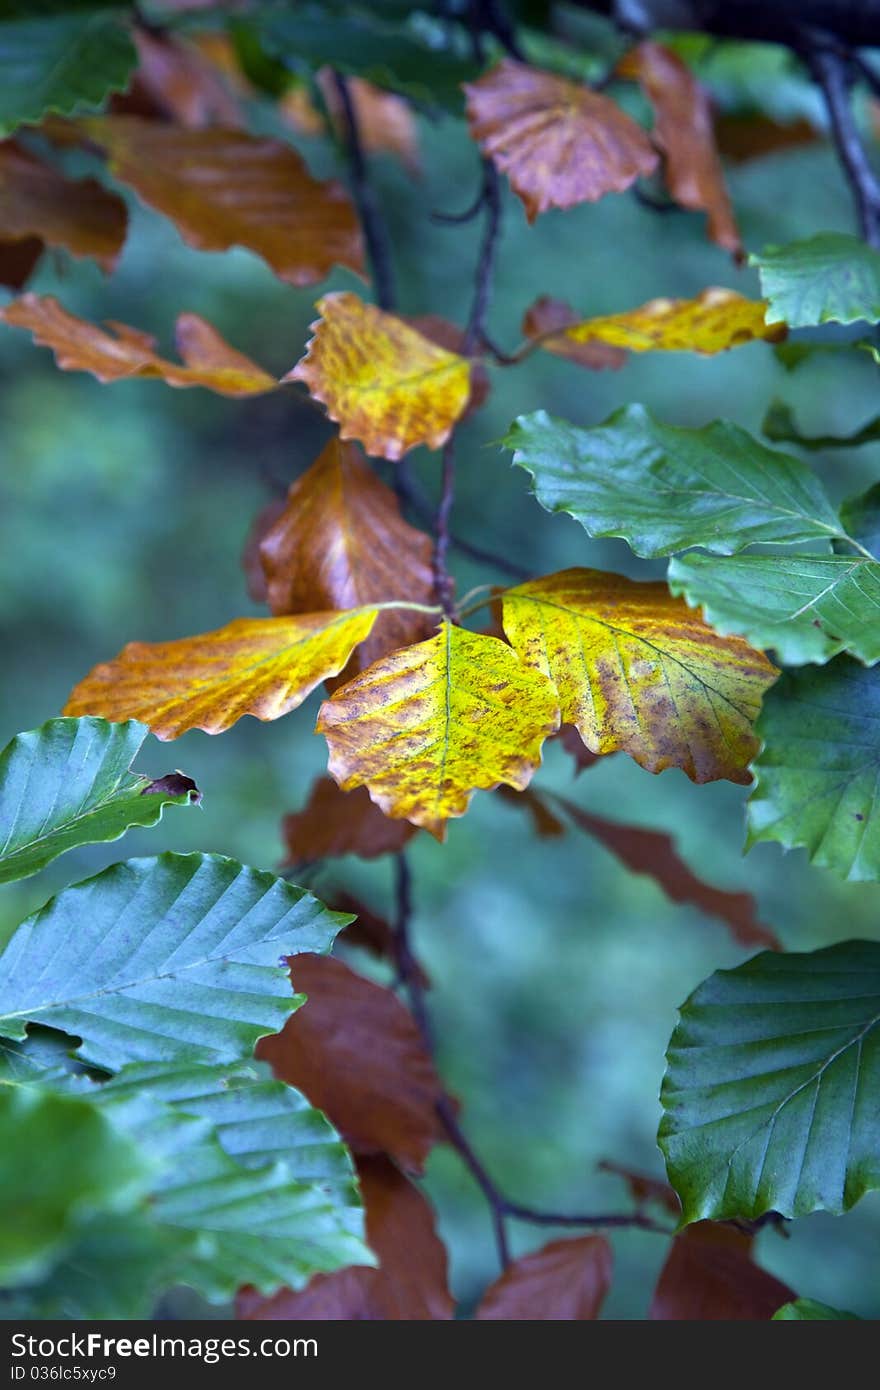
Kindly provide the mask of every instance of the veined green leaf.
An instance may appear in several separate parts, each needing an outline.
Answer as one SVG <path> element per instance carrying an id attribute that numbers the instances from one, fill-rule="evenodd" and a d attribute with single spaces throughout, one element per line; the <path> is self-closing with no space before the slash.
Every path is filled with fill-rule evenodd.
<path id="1" fill-rule="evenodd" d="M 880 254 L 855 235 L 825 232 L 806 240 L 767 248 L 760 254 L 750 256 L 750 263 L 758 268 L 763 296 L 769 303 L 767 322 L 786 322 L 790 328 L 810 327 L 830 322 L 849 324 L 861 321 L 880 322 Z"/>
<path id="2" fill-rule="evenodd" d="M 76 115 L 99 110 L 111 92 L 124 90 L 138 58 L 133 43 L 121 17 L 110 8 L 97 5 L 90 9 L 76 6 L 65 11 L 0 21 L 0 135 L 7 135 L 20 124 L 39 122 L 47 112 Z"/>

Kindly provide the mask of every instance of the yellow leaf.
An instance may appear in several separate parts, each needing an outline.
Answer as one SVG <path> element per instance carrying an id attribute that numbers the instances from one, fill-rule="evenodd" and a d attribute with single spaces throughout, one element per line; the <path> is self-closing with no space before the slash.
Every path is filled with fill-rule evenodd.
<path id="1" fill-rule="evenodd" d="M 579 321 L 543 339 L 542 345 L 553 352 L 565 340 L 577 344 L 602 343 L 636 352 L 660 350 L 671 351 L 688 351 L 712 355 L 757 339 L 779 341 L 786 333 L 785 325 L 765 323 L 766 302 L 750 300 L 729 289 L 712 287 L 690 300 L 658 298 L 630 311 Z"/>
<path id="2" fill-rule="evenodd" d="M 210 733 L 222 733 L 246 713 L 264 721 L 277 719 L 298 707 L 318 683 L 343 669 L 356 645 L 368 636 L 378 613 L 376 606 L 359 609 L 263 619 L 238 619 L 215 631 L 179 640 L 153 644 L 130 642 L 112 662 L 99 665 L 72 691 L 64 711 L 68 716 L 96 715 L 115 721 L 138 718 L 160 739 L 172 739 L 196 727 Z"/>
<path id="3" fill-rule="evenodd" d="M 322 318 L 312 325 L 315 334 L 304 357 L 283 380 L 303 380 L 311 396 L 324 404 L 331 418 L 340 424 L 340 438 L 360 440 L 368 453 L 395 460 L 417 445 L 440 448 L 467 407 L 470 391 L 470 366 L 466 358 L 442 348 L 393 315 L 383 312 L 346 291 L 326 295 L 316 303 Z"/>
<path id="4" fill-rule="evenodd" d="M 760 746 L 751 729 L 766 690 L 779 674 L 766 657 L 739 638 L 720 636 L 667 590 L 665 583 L 637 583 L 618 575 L 585 569 L 571 569 L 508 589 L 502 600 L 505 633 L 524 664 L 549 676 L 557 689 L 564 723 L 575 724 L 589 750 L 601 754 L 624 750 L 651 773 L 678 766 L 696 783 L 724 778 L 746 785 L 751 779 L 746 767 Z"/>
<path id="5" fill-rule="evenodd" d="M 366 784 L 375 803 L 390 817 L 407 819 L 443 839 L 446 819 L 464 815 L 475 789 L 491 789 L 502 783 L 522 790 L 540 763 L 542 742 L 558 728 L 558 709 L 553 687 L 545 676 L 523 667 L 505 642 L 444 623 L 435 637 L 382 659 L 333 695 L 321 708 L 317 728 L 326 735 L 330 751 L 329 770 L 344 791 Z"/>

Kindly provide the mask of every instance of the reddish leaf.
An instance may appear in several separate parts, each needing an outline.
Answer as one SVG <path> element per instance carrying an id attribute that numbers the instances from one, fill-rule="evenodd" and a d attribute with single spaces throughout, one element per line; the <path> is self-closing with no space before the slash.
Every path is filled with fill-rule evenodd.
<path id="1" fill-rule="evenodd" d="M 332 778 L 325 776 L 314 781 L 307 804 L 301 811 L 284 816 L 283 833 L 291 864 L 351 854 L 368 860 L 400 851 L 417 832 L 417 827 L 404 820 L 392 820 L 384 815 L 363 787 L 347 793 L 342 791 Z"/>
<path id="2" fill-rule="evenodd" d="M 365 1207 L 367 1241 L 379 1261 L 379 1269 L 358 1266 L 313 1278 L 303 1291 L 284 1290 L 267 1299 L 248 1288 L 238 1294 L 236 1317 L 251 1320 L 450 1320 L 454 1305 L 448 1288 L 446 1250 L 436 1234 L 432 1210 L 425 1198 L 384 1156 L 358 1159 L 357 1164 Z"/>
<path id="3" fill-rule="evenodd" d="M 610 99 L 577 82 L 506 59 L 474 84 L 465 84 L 470 133 L 498 169 L 508 175 L 512 187 L 524 203 L 529 221 L 550 207 L 567 208 L 629 187 L 640 175 L 650 174 L 657 166 L 657 156 L 646 133 Z"/>
<path id="4" fill-rule="evenodd" d="M 277 615 L 333 608 L 346 609 L 397 599 L 430 605 L 433 596 L 432 541 L 403 521 L 395 494 L 380 481 L 365 462 L 358 447 L 333 438 L 314 464 L 291 486 L 284 511 L 264 536 L 259 549 L 266 578 L 269 607 Z M 381 612 L 368 640 L 358 649 L 337 685 L 396 649 L 425 640 L 437 625 L 430 615 L 408 610 Z"/>
<path id="5" fill-rule="evenodd" d="M 179 36 L 149 32 L 136 28 L 134 34 L 139 63 L 135 78 L 163 113 L 187 129 L 199 129 L 214 125 L 220 125 L 232 129 L 240 128 L 244 123 L 241 107 L 229 83 L 216 65 L 211 62 L 200 49 Z"/>
<path id="6" fill-rule="evenodd" d="M 29 237 L 23 239 L 6 241 L 0 240 L 0 284 L 15 290 L 21 289 L 31 276 L 42 254 L 43 244 L 39 238 Z"/>
<path id="7" fill-rule="evenodd" d="M 302 954 L 291 961 L 293 988 L 306 994 L 309 1001 L 293 1015 L 281 1033 L 259 1040 L 256 1054 L 271 1064 L 277 1076 L 304 1092 L 315 1106 L 323 1110 L 356 1151 L 363 1153 L 387 1153 L 409 1172 L 420 1173 L 431 1147 L 443 1137 L 435 1108 L 444 1091 L 412 1016 L 394 994 L 360 976 L 336 959 Z"/>
<path id="8" fill-rule="evenodd" d="M 13 243 L 36 237 L 51 247 L 63 248 L 76 257 L 92 257 L 107 274 L 113 270 L 125 240 L 128 212 L 122 199 L 106 190 L 93 178 L 74 180 L 21 148 L 13 141 L 0 142 L 0 239 Z M 24 283 L 25 275 L 14 287 Z"/>
<path id="9" fill-rule="evenodd" d="M 500 1278 L 487 1289 L 475 1313 L 476 1320 L 596 1320 L 610 1285 L 612 1272 L 612 1251 L 607 1241 L 598 1235 L 556 1241 L 514 1262 Z"/>
<path id="10" fill-rule="evenodd" d="M 346 945 L 364 949 L 376 958 L 396 964 L 397 957 L 392 929 L 387 920 L 374 912 L 358 898 L 343 890 L 336 891 L 322 891 L 322 899 L 332 903 L 335 911 L 353 914 L 356 920 L 343 929 L 342 939 Z M 416 961 L 413 965 L 413 975 L 422 989 L 430 988 L 430 979 L 424 969 Z"/>
<path id="11" fill-rule="evenodd" d="M 510 787 L 502 785 L 497 788 L 497 794 L 503 799 L 524 809 L 529 813 L 535 833 L 541 838 L 556 838 L 566 834 L 566 825 L 551 809 L 545 798 L 528 788 L 518 791 Z"/>
<path id="12" fill-rule="evenodd" d="M 575 763 L 575 775 L 579 775 L 583 771 L 595 765 L 600 759 L 600 755 L 594 753 L 586 747 L 577 729 L 572 725 L 563 725 L 558 736 L 560 742 Z"/>
<path id="13" fill-rule="evenodd" d="M 780 1306 L 796 1296 L 788 1287 L 752 1262 L 750 1237 L 729 1225 L 701 1221 L 690 1226 L 674 1240 L 654 1293 L 648 1315 L 651 1320 L 769 1320 Z"/>
<path id="14" fill-rule="evenodd" d="M 804 117 L 783 125 L 766 116 L 757 114 L 743 115 L 725 113 L 716 115 L 714 121 L 715 142 L 720 152 L 731 162 L 740 164 L 781 151 L 815 143 L 821 138 L 821 133 Z"/>
<path id="15" fill-rule="evenodd" d="M 590 341 L 579 343 L 565 337 L 551 337 L 544 346 L 546 350 L 592 370 L 612 369 L 616 370 L 622 367 L 628 358 L 625 350 L 600 341 Z M 531 340 L 541 339 L 580 322 L 580 316 L 565 302 L 545 296 L 536 301 L 527 311 L 522 321 L 522 333 Z"/>
<path id="16" fill-rule="evenodd" d="M 262 507 L 255 517 L 248 532 L 241 556 L 241 562 L 245 575 L 248 594 L 256 603 L 266 603 L 268 599 L 268 590 L 260 552 L 260 546 L 264 536 L 284 512 L 286 504 L 282 498 L 275 498 Z"/>
<path id="17" fill-rule="evenodd" d="M 673 1188 L 666 1182 L 650 1176 L 636 1172 L 609 1160 L 601 1160 L 598 1165 L 599 1169 L 619 1177 L 625 1182 L 637 1206 L 641 1207 L 650 1202 L 657 1203 L 673 1216 L 678 1217 L 681 1209 L 679 1200 Z"/>

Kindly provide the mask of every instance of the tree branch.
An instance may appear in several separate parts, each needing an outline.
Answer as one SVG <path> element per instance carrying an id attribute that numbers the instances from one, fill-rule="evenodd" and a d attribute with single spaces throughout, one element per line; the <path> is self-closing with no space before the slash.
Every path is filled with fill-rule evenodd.
<path id="1" fill-rule="evenodd" d="M 867 243 L 880 249 L 880 185 L 869 160 L 852 110 L 851 93 L 855 69 L 848 54 L 823 36 L 803 39 L 802 55 L 823 95 L 829 118 L 832 137 L 855 201 L 861 233 Z"/>
<path id="2" fill-rule="evenodd" d="M 629 32 L 646 33 L 661 29 L 697 31 L 720 37 L 780 43 L 796 47 L 799 34 L 809 27 L 832 35 L 849 48 L 880 46 L 880 0 L 572 0 L 579 7 L 604 15 Z"/>
<path id="3" fill-rule="evenodd" d="M 393 310 L 396 303 L 396 296 L 388 230 L 369 177 L 358 120 L 348 80 L 343 74 L 334 70 L 333 79 L 340 101 L 344 118 L 352 191 L 363 228 L 379 307 L 384 310 Z"/>
<path id="4" fill-rule="evenodd" d="M 454 615 L 454 584 L 448 569 L 448 553 L 450 542 L 449 521 L 454 500 L 455 484 L 455 437 L 453 433 L 442 450 L 442 472 L 441 495 L 435 522 L 435 541 L 433 561 L 434 595 L 436 601 L 442 608 L 447 619 L 452 620 Z"/>

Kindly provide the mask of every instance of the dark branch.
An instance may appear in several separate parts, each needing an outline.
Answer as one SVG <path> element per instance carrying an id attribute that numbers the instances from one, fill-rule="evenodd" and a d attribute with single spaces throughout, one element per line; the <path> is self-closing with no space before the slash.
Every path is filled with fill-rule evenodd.
<path id="1" fill-rule="evenodd" d="M 454 614 L 454 584 L 448 570 L 448 553 L 450 542 L 449 524 L 455 491 L 455 439 L 453 434 L 444 446 L 442 453 L 442 473 L 441 496 L 435 523 L 435 541 L 433 565 L 435 601 L 443 608 L 444 615 L 451 620 Z"/>
<path id="2" fill-rule="evenodd" d="M 484 334 L 486 318 L 491 298 L 493 276 L 501 230 L 502 212 L 502 202 L 499 176 L 491 160 L 483 160 L 483 178 L 482 199 L 486 212 L 486 222 L 476 267 L 474 292 L 471 310 L 461 353 L 467 357 L 478 346 Z"/>
<path id="3" fill-rule="evenodd" d="M 849 48 L 880 46 L 880 0 L 573 0 L 580 7 L 607 16 L 628 32 L 646 33 L 658 30 L 684 30 L 701 32 L 720 37 L 781 43 L 795 47 L 799 36 L 807 28 L 823 31 L 832 35 Z"/>
<path id="4" fill-rule="evenodd" d="M 852 109 L 851 90 L 856 71 L 847 54 L 821 36 L 803 43 L 802 54 L 824 98 L 834 143 L 854 197 L 862 236 L 872 246 L 880 249 L 880 185 L 868 158 Z"/>
<path id="5" fill-rule="evenodd" d="M 345 126 L 351 185 L 363 229 L 379 307 L 385 310 L 394 310 L 396 299 L 389 235 L 370 180 L 363 148 L 358 120 L 347 78 L 339 72 L 334 72 L 333 77 L 342 108 Z"/>

